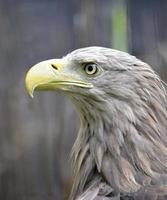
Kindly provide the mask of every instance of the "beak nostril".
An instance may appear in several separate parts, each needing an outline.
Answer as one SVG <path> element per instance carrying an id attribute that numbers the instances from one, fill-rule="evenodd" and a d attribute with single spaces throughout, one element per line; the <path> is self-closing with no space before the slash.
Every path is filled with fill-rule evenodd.
<path id="1" fill-rule="evenodd" d="M 58 70 L 57 66 L 56 66 L 53 64 L 51 64 L 52 68 L 55 68 L 53 69 Z"/>

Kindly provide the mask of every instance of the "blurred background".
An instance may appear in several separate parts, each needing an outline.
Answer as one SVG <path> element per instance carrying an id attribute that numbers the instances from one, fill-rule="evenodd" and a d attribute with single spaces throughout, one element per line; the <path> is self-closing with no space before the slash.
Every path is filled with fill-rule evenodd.
<path id="1" fill-rule="evenodd" d="M 29 67 L 40 61 L 48 59 L 61 57 L 66 54 L 77 48 L 95 45 L 109 47 L 129 52 L 151 65 L 160 74 L 164 81 L 167 80 L 167 0 L 106 0 L 0 0 L 0 200 L 62 200 L 67 199 L 72 181 L 72 176 L 69 158 L 70 150 L 76 136 L 79 125 L 78 117 L 71 103 L 62 94 L 54 92 L 36 93 L 33 101 L 27 94 L 24 87 L 24 80 L 25 74 Z"/>

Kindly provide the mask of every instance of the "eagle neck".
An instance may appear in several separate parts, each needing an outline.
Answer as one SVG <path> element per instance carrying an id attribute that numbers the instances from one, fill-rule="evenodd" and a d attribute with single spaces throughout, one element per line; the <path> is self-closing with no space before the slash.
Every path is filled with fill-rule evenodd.
<path id="1" fill-rule="evenodd" d="M 104 128 L 105 126 L 104 121 L 100 113 L 96 111 L 92 110 L 85 109 L 79 112 L 80 114 L 81 112 L 80 119 L 81 123 L 78 135 L 74 144 L 72 151 L 72 157 L 74 173 L 74 182 L 71 195 L 71 200 L 75 199 L 75 198 L 81 194 L 89 187 L 95 183 L 98 184 L 104 179 L 100 176 L 101 165 L 103 156 L 103 154 L 105 151 L 105 143 L 103 133 L 104 135 Z"/>

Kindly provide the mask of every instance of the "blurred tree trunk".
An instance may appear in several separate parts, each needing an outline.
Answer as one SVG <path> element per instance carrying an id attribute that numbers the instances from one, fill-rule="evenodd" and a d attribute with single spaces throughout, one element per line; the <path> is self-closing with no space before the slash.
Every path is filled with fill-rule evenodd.
<path id="1" fill-rule="evenodd" d="M 94 1 L 86 0 L 79 1 L 77 0 L 73 0 L 75 4 L 75 12 L 73 20 L 74 20 L 74 30 L 75 44 L 75 48 L 90 46 L 98 46 L 111 47 L 111 5 L 112 1 L 108 0 L 102 0 L 104 1 L 98 0 L 92 0 Z"/>
<path id="2" fill-rule="evenodd" d="M 167 29 L 164 25 L 166 24 L 167 14 L 166 9 L 167 11 L 167 1 L 165 0 L 155 1 L 157 0 L 147 0 L 149 1 L 141 0 L 142 1 L 134 0 L 129 0 L 128 2 L 129 28 L 130 26 L 129 37 L 129 42 L 130 52 L 138 57 L 151 64 L 154 68 L 157 71 L 161 74 L 162 78 L 167 80 L 167 72 L 166 68 L 167 62 L 167 58 L 166 54 L 167 50 L 167 42 L 166 38 L 167 34 Z"/>

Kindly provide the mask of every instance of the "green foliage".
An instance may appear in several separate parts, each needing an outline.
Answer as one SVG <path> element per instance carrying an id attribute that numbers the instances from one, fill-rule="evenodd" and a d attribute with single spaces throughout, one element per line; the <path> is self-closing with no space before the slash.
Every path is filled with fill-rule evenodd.
<path id="1" fill-rule="evenodd" d="M 111 18 L 112 22 L 112 48 L 113 48 L 124 51 L 128 51 L 127 31 L 127 10 L 126 6 L 125 1 L 120 1 L 118 4 L 118 2 L 113 4 L 112 10 L 112 14 Z"/>

